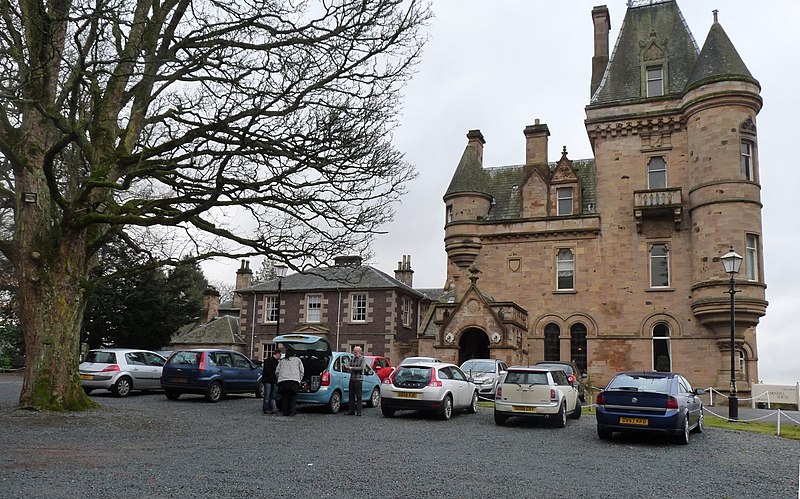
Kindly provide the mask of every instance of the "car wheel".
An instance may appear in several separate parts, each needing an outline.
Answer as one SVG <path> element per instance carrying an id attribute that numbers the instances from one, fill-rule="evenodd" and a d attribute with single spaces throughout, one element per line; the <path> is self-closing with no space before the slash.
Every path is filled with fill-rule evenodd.
<path id="1" fill-rule="evenodd" d="M 255 393 L 255 397 L 261 399 L 265 398 L 264 397 L 264 384 L 258 382 L 257 387 Z"/>
<path id="2" fill-rule="evenodd" d="M 207 401 L 214 403 L 219 401 L 222 397 L 223 393 L 223 389 L 221 383 L 217 381 L 213 381 L 215 382 L 210 383 L 206 391 L 205 397 Z"/>
<path id="3" fill-rule="evenodd" d="M 452 417 L 453 406 L 452 399 L 450 395 L 446 395 L 442 402 L 438 415 L 440 420 L 448 420 Z"/>
<path id="4" fill-rule="evenodd" d="M 683 420 L 682 430 L 676 437 L 676 443 L 683 445 L 687 445 L 689 442 L 689 436 L 690 432 L 689 428 L 688 415 Z"/>
<path id="5" fill-rule="evenodd" d="M 597 433 L 600 440 L 611 440 L 613 432 L 605 428 L 598 426 L 597 429 Z"/>
<path id="6" fill-rule="evenodd" d="M 702 410 L 702 406 L 701 408 L 700 415 L 697 424 L 693 430 L 694 433 L 702 433 L 704 430 L 704 416 Z"/>
<path id="7" fill-rule="evenodd" d="M 577 398 L 576 403 L 575 410 L 571 413 L 570 418 L 576 420 L 580 419 L 582 412 L 582 407 L 581 400 Z"/>
<path id="8" fill-rule="evenodd" d="M 394 416 L 396 411 L 394 409 L 390 409 L 385 407 L 381 407 L 381 410 L 384 417 L 391 418 Z"/>
<path id="9" fill-rule="evenodd" d="M 92 393 L 91 392 L 94 390 L 91 388 L 83 387 L 83 390 L 87 396 L 88 395 Z"/>
<path id="10" fill-rule="evenodd" d="M 334 414 L 338 413 L 340 410 L 342 401 L 341 397 L 341 393 L 339 391 L 335 391 L 332 395 L 327 405 L 327 409 L 329 413 Z"/>
<path id="11" fill-rule="evenodd" d="M 468 413 L 473 414 L 477 413 L 478 409 L 478 402 L 479 400 L 477 391 L 472 394 L 474 395 L 473 396 L 470 405 L 468 409 Z"/>
<path id="12" fill-rule="evenodd" d="M 373 390 L 367 403 L 367 406 L 373 408 L 378 406 L 380 402 L 380 391 L 378 387 L 375 387 Z"/>
<path id="13" fill-rule="evenodd" d="M 565 428 L 567 421 L 566 402 L 562 403 L 554 421 L 554 426 L 561 428 Z"/>
<path id="14" fill-rule="evenodd" d="M 505 425 L 508 419 L 508 416 L 501 414 L 496 411 L 494 413 L 494 418 L 496 425 L 501 425 L 499 426 Z"/>
<path id="15" fill-rule="evenodd" d="M 125 376 L 121 376 L 116 382 L 113 386 L 112 389 L 113 394 L 119 397 L 125 397 L 129 395 L 132 387 L 132 383 L 131 378 Z"/>
<path id="16" fill-rule="evenodd" d="M 165 390 L 165 395 L 168 400 L 176 400 L 181 396 L 180 392 L 178 392 L 167 390 L 166 392 Z"/>

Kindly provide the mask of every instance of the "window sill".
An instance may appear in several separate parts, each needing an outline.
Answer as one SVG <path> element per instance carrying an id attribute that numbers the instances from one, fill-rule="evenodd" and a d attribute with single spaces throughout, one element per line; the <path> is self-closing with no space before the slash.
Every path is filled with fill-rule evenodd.
<path id="1" fill-rule="evenodd" d="M 676 288 L 668 287 L 650 287 L 652 288 L 648 288 L 644 291 L 649 292 L 674 292 Z"/>
<path id="2" fill-rule="evenodd" d="M 577 290 L 572 289 L 570 290 L 555 290 L 554 289 L 553 294 L 577 294 Z"/>

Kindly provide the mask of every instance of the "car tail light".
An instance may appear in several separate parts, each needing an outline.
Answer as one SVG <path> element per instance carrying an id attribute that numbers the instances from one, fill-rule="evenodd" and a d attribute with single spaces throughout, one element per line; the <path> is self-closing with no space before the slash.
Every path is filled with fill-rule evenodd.
<path id="1" fill-rule="evenodd" d="M 206 352 L 201 352 L 200 356 L 199 369 L 200 371 L 205 370 L 206 366 Z"/>
<path id="2" fill-rule="evenodd" d="M 120 367 L 116 364 L 112 364 L 102 369 L 102 372 L 109 372 L 116 371 L 120 371 Z"/>
<path id="3" fill-rule="evenodd" d="M 596 406 L 605 406 L 604 395 L 605 394 L 601 393 L 597 395 L 595 405 L 596 403 Z"/>
<path id="4" fill-rule="evenodd" d="M 668 409 L 678 409 L 678 403 L 676 398 L 671 396 L 667 398 L 666 407 Z"/>
<path id="5" fill-rule="evenodd" d="M 443 385 L 442 381 L 439 380 L 436 373 L 436 369 L 431 368 L 431 379 L 428 385 L 426 386 L 437 387 L 442 387 Z"/>
<path id="6" fill-rule="evenodd" d="M 325 371 L 321 374 L 320 385 L 323 386 L 330 386 L 331 376 L 330 378 L 330 373 L 329 371 Z"/>
<path id="7" fill-rule="evenodd" d="M 557 397 L 556 390 L 552 388 L 550 390 L 550 399 L 553 400 L 557 400 Z"/>
<path id="8" fill-rule="evenodd" d="M 496 399 L 501 399 L 502 397 L 502 386 L 498 386 L 496 392 Z"/>
<path id="9" fill-rule="evenodd" d="M 572 384 L 574 384 L 577 378 L 576 378 L 575 374 L 571 374 L 569 377 L 569 382 Z"/>

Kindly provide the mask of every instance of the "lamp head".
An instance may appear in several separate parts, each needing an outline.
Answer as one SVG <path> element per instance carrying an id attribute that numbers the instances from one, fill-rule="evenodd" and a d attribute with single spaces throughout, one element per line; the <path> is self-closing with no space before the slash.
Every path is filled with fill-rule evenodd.
<path id="1" fill-rule="evenodd" d="M 285 277 L 287 273 L 288 267 L 284 265 L 276 265 L 272 268 L 274 268 L 277 278 L 281 278 Z"/>
<path id="2" fill-rule="evenodd" d="M 743 257 L 737 254 L 731 245 L 730 251 L 721 257 L 720 258 L 726 273 L 732 277 L 737 274 L 738 274 L 743 260 Z"/>

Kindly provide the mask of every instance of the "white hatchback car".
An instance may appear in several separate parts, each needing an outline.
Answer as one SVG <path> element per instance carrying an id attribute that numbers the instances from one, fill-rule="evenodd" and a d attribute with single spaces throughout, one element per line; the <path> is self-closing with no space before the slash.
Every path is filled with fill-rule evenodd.
<path id="1" fill-rule="evenodd" d="M 120 397 L 125 397 L 133 390 L 161 389 L 160 379 L 166 359 L 153 351 L 133 349 L 110 348 L 90 350 L 79 367 L 79 374 L 83 389 L 88 394 L 95 389 L 105 389 Z"/>
<path id="2" fill-rule="evenodd" d="M 381 388 L 381 407 L 384 417 L 391 417 L 399 410 L 417 410 L 435 413 L 439 418 L 445 420 L 450 419 L 454 410 L 465 410 L 469 413 L 476 413 L 478 406 L 478 389 L 474 382 L 457 365 L 438 362 L 409 362 L 398 366 L 391 376 L 383 381 Z"/>
<path id="3" fill-rule="evenodd" d="M 504 425 L 509 418 L 518 416 L 551 419 L 555 426 L 562 428 L 566 426 L 567 418 L 578 419 L 581 415 L 582 408 L 577 388 L 569 381 L 564 371 L 559 369 L 533 366 L 511 366 L 496 391 L 494 418 L 497 425 Z"/>

